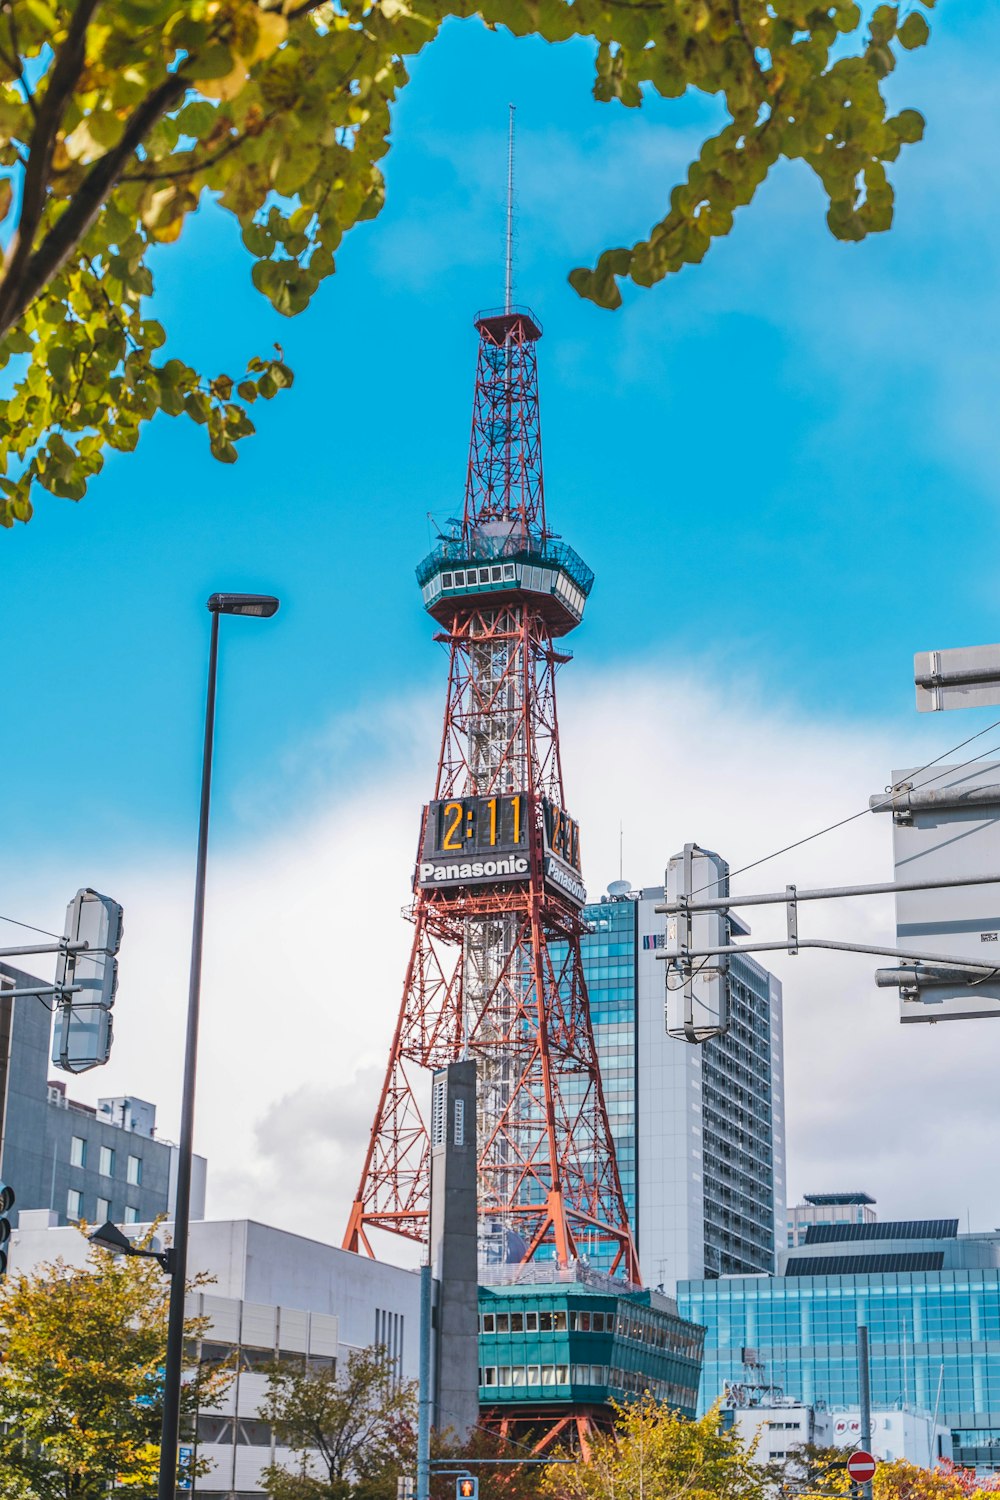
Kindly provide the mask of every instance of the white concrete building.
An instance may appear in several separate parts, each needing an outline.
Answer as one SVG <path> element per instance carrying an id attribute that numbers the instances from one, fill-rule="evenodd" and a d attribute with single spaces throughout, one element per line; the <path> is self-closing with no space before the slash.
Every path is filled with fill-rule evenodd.
<path id="1" fill-rule="evenodd" d="M 839 1447 L 848 1452 L 861 1446 L 861 1423 L 858 1409 L 829 1410 L 788 1399 L 779 1399 L 771 1403 L 728 1409 L 733 1425 L 747 1442 L 757 1439 L 755 1458 L 762 1465 L 792 1458 L 796 1449 L 808 1443 L 823 1447 Z M 873 1409 L 871 1415 L 871 1450 L 875 1457 L 886 1462 L 901 1458 L 925 1468 L 932 1468 L 939 1457 L 952 1457 L 951 1429 L 934 1421 L 931 1414 L 906 1405 Z"/>
<path id="2" fill-rule="evenodd" d="M 935 1422 L 932 1414 L 910 1405 L 903 1404 L 897 1407 L 873 1409 L 871 1416 L 871 1451 L 875 1457 L 888 1462 L 901 1458 L 930 1469 L 939 1457 L 952 1457 L 951 1428 Z M 861 1423 L 859 1410 L 849 1408 L 823 1413 L 824 1437 L 820 1440 L 829 1445 L 851 1449 L 861 1445 Z"/>
<path id="3" fill-rule="evenodd" d="M 260 1474 L 272 1462 L 291 1462 L 289 1451 L 275 1447 L 269 1427 L 257 1415 L 268 1381 L 262 1369 L 279 1357 L 316 1367 L 332 1368 L 353 1349 L 385 1345 L 401 1382 L 416 1379 L 418 1367 L 419 1313 L 419 1273 L 363 1258 L 322 1243 L 248 1220 L 191 1223 L 189 1270 L 213 1275 L 215 1286 L 191 1297 L 189 1310 L 212 1320 L 199 1351 L 201 1359 L 218 1359 L 236 1352 L 237 1376 L 220 1409 L 198 1417 L 198 1455 L 211 1461 L 212 1471 L 197 1481 L 197 1494 L 217 1500 L 250 1500 L 261 1495 Z M 86 1263 L 87 1244 L 75 1228 L 55 1226 L 53 1214 L 24 1212 L 11 1240 L 10 1267 L 12 1275 L 58 1257 L 76 1266 Z M 141 1226 L 128 1226 L 129 1234 L 141 1233 Z"/>

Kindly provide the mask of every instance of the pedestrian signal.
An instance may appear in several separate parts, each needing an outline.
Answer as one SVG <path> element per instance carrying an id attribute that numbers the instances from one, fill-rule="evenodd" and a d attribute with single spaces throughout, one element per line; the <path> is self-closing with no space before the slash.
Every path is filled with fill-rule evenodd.
<path id="1" fill-rule="evenodd" d="M 478 1500 L 478 1478 L 471 1476 L 466 1476 L 456 1479 L 456 1500 Z"/>

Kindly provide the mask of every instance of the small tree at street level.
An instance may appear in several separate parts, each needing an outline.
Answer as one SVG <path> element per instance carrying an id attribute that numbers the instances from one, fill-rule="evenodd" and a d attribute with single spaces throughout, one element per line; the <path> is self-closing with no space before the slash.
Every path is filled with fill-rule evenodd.
<path id="1" fill-rule="evenodd" d="M 86 1266 L 76 1268 L 58 1260 L 25 1275 L 9 1275 L 0 1285 L 0 1500 L 96 1500 L 117 1488 L 140 1495 L 156 1489 L 161 1415 L 160 1391 L 165 1357 L 169 1283 L 155 1263 L 141 1258 L 118 1258 L 91 1245 Z M 188 1423 L 197 1409 L 212 1410 L 233 1378 L 226 1367 L 199 1368 L 183 1390 L 183 1419 Z M 206 1319 L 189 1319 L 185 1329 L 189 1341 L 202 1337 Z"/>
<path id="2" fill-rule="evenodd" d="M 696 1421 L 686 1419 L 648 1393 L 625 1405 L 615 1403 L 616 1433 L 595 1437 L 589 1462 L 546 1469 L 546 1488 L 554 1500 L 769 1500 L 774 1492 L 765 1470 L 754 1459 L 754 1443 L 746 1444 L 737 1430 L 726 1428 L 718 1405 Z"/>
<path id="3" fill-rule="evenodd" d="M 879 1462 L 872 1484 L 873 1500 L 980 1500 L 1000 1492 L 1000 1478 L 978 1477 L 971 1471 L 943 1459 L 929 1469 L 904 1459 Z M 783 1463 L 774 1463 L 767 1468 L 777 1495 L 802 1500 L 818 1500 L 823 1496 L 852 1496 L 858 1492 L 847 1476 L 845 1464 L 850 1449 L 809 1445 L 798 1445 Z"/>
<path id="4" fill-rule="evenodd" d="M 303 1370 L 279 1363 L 270 1373 L 267 1393 L 258 1415 L 272 1427 L 277 1445 L 289 1448 L 296 1456 L 295 1467 L 269 1466 L 262 1481 L 271 1500 L 339 1500 L 350 1495 L 376 1500 L 396 1500 L 396 1479 L 412 1460 L 416 1411 L 415 1385 L 398 1383 L 394 1363 L 382 1345 L 350 1352 L 340 1368 Z"/>
<path id="5" fill-rule="evenodd" d="M 29 519 L 36 486 L 77 501 L 100 469 L 107 449 L 134 450 L 142 424 L 160 410 L 205 425 L 214 457 L 232 463 L 238 441 L 254 431 L 248 407 L 292 382 L 282 355 L 251 358 L 241 376 L 200 372 L 178 355 L 161 360 L 167 330 L 145 308 L 153 289 L 149 250 L 178 239 L 189 216 L 208 198 L 237 219 L 256 288 L 285 316 L 298 314 L 333 270 L 344 232 L 379 213 L 384 195 L 379 163 L 389 148 L 390 107 L 407 81 L 407 65 L 452 17 L 480 16 L 487 26 L 558 42 L 579 34 L 595 43 L 595 98 L 637 108 L 648 93 L 678 99 L 691 88 L 724 101 L 728 119 L 703 145 L 645 240 L 604 252 L 593 269 L 577 268 L 569 278 L 580 294 L 607 308 L 619 305 L 622 278 L 646 287 L 703 258 L 781 159 L 803 160 L 823 185 L 832 234 L 849 242 L 891 227 L 894 194 L 886 169 L 924 131 L 914 109 L 888 112 L 883 86 L 900 53 L 927 41 L 929 0 L 877 5 L 866 18 L 856 0 L 627 0 L 604 6 L 589 0 L 174 0 L 0 0 L 0 223 L 6 220 L 0 292 L 0 367 L 9 370 L 0 405 L 0 525 Z"/>

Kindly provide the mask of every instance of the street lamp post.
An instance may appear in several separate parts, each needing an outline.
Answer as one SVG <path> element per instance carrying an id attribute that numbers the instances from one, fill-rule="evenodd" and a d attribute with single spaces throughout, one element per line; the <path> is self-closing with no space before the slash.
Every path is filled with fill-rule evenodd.
<path id="1" fill-rule="evenodd" d="M 220 614 L 272 617 L 279 607 L 279 600 L 271 596 L 219 593 L 211 595 L 207 606 L 212 616 L 192 939 L 180 1134 L 174 1220 L 174 1238 L 169 1260 L 170 1290 L 168 1330 L 163 1389 L 163 1408 L 157 1500 L 175 1500 L 183 1355 L 184 1310 L 189 1229 L 195 1095 L 208 835 L 216 692 L 219 622 Z"/>

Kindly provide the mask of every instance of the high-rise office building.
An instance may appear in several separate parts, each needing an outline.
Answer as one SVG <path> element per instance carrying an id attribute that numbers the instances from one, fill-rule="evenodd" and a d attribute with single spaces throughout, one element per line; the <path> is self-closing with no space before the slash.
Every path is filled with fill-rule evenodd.
<path id="1" fill-rule="evenodd" d="M 955 1461 L 979 1469 L 1000 1469 L 1000 1233 L 959 1235 L 957 1219 L 839 1224 L 809 1227 L 804 1245 L 784 1252 L 782 1275 L 688 1280 L 677 1287 L 680 1314 L 707 1328 L 700 1402 L 703 1411 L 731 1384 L 743 1380 L 748 1350 L 787 1397 L 842 1412 L 858 1405 L 857 1327 L 868 1327 L 872 1401 L 876 1406 L 914 1408 L 937 1417 L 951 1432 Z"/>
<path id="2" fill-rule="evenodd" d="M 773 1272 L 776 1252 L 785 1242 L 785 1164 L 783 1094 L 782 995 L 779 981 L 749 956 L 737 956 L 731 964 L 731 1023 L 728 1033 L 698 1046 L 667 1037 L 664 1024 L 665 971 L 658 954 L 664 943 L 665 918 L 654 909 L 665 900 L 663 886 L 634 890 L 619 880 L 602 901 L 588 905 L 583 913 L 591 928 L 581 946 L 606 1101 L 624 1190 L 646 1283 L 671 1289 L 677 1281 L 694 1277 Z M 591 1263 L 602 1265 L 599 1247 L 594 1246 Z"/>

